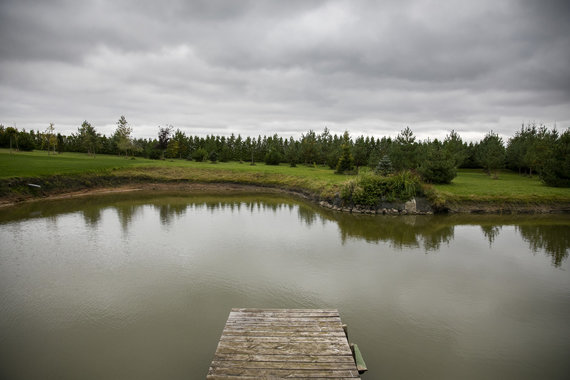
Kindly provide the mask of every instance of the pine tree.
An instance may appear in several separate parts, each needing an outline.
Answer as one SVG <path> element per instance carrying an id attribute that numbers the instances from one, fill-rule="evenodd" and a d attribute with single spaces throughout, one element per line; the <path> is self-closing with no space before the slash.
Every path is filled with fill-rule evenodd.
<path id="1" fill-rule="evenodd" d="M 341 155 L 338 162 L 336 169 L 336 173 L 343 174 L 341 173 L 349 172 L 354 170 L 354 159 L 351 152 L 350 140 L 348 132 L 344 132 L 344 142 L 341 148 Z"/>
<path id="2" fill-rule="evenodd" d="M 393 173 L 393 169 L 391 161 L 389 157 L 385 154 L 380 160 L 374 170 L 376 174 L 383 175 L 381 176 L 386 176 Z"/>
<path id="3" fill-rule="evenodd" d="M 132 144 L 131 139 L 132 129 L 129 125 L 125 117 L 121 116 L 117 123 L 117 127 L 114 134 L 114 139 L 116 140 L 117 146 L 119 153 L 123 151 L 125 152 L 125 159 L 128 154 L 128 150 L 130 149 Z"/>

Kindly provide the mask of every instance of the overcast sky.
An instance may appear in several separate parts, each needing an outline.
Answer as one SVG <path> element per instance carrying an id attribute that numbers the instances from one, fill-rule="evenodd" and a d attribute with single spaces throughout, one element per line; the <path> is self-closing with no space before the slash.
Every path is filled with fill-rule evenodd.
<path id="1" fill-rule="evenodd" d="M 155 1 L 85 0 L 56 1 L 0 0 L 0 124 L 43 131 L 51 121 L 60 133 L 74 133 L 85 118 L 104 134 L 111 134 L 119 117 L 124 114 L 138 137 L 156 137 L 158 126 L 171 124 L 189 134 L 292 135 L 296 137 L 310 129 L 320 132 L 325 126 L 338 134 L 347 129 L 354 135 L 394 136 L 408 125 L 420 139 L 442 137 L 455 128 L 465 140 L 480 139 L 489 129 L 509 137 L 525 122 L 540 122 L 563 129 L 570 127 L 570 1 L 511 1 L 507 0 L 447 1 L 402 0 L 386 1 L 336 1 L 286 0 L 277 1 L 201 0 Z"/>

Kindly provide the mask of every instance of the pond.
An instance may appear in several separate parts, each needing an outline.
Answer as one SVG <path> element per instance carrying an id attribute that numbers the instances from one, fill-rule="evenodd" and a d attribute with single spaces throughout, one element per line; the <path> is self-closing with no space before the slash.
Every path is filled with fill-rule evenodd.
<path id="1" fill-rule="evenodd" d="M 370 371 L 362 379 L 565 379 L 569 376 L 570 332 L 570 272 L 567 258 L 570 250 L 570 215 L 536 215 L 370 216 L 335 213 L 295 199 L 273 194 L 193 194 L 140 192 L 25 204 L 0 210 L 0 379 L 204 379 L 231 307 L 270 308 L 337 308 L 349 329 L 350 338 L 360 346 Z"/>

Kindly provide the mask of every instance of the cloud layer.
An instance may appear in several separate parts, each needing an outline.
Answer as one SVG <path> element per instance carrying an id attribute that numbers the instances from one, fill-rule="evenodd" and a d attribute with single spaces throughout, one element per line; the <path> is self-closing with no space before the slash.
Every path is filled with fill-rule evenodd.
<path id="1" fill-rule="evenodd" d="M 326 125 L 336 133 L 348 129 L 354 134 L 394 135 L 408 124 L 420 138 L 444 136 L 452 127 L 466 138 L 479 138 L 491 129 L 510 137 L 522 122 L 535 121 L 570 128 L 570 4 L 566 1 L 385 1 L 211 1 L 52 1 L 4 0 L 0 7 L 0 123 L 42 130 L 52 121 L 61 132 L 71 133 L 86 119 L 104 133 L 111 133 L 120 115 L 125 115 L 134 128 L 135 136 L 155 137 L 158 125 L 171 124 L 191 134 L 279 134 L 296 136 L 310 129 L 321 131 Z"/>

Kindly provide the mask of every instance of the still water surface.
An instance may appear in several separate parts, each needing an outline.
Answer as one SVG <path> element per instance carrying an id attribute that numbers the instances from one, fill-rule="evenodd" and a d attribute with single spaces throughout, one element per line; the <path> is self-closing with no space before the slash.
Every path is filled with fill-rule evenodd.
<path id="1" fill-rule="evenodd" d="M 143 194 L 137 193 L 28 204 L 0 211 L 0 379 L 203 379 L 231 307 L 290 308 L 338 308 L 352 340 L 360 345 L 369 368 L 363 379 L 569 379 L 570 372 L 570 275 L 567 257 L 570 249 L 570 216 L 357 216 L 328 212 L 302 202 L 280 196 L 252 194 L 220 195 Z"/>

